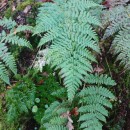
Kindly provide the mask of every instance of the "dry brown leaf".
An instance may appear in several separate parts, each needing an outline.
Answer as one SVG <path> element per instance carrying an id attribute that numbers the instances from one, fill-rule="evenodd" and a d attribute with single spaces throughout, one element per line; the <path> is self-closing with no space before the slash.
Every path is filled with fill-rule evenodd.
<path id="1" fill-rule="evenodd" d="M 70 113 L 71 115 L 78 116 L 79 112 L 78 113 L 78 108 L 76 106 L 75 109 L 74 107 Z"/>
<path id="2" fill-rule="evenodd" d="M 105 70 L 104 69 L 98 66 L 94 68 L 94 72 L 101 73 Z"/>

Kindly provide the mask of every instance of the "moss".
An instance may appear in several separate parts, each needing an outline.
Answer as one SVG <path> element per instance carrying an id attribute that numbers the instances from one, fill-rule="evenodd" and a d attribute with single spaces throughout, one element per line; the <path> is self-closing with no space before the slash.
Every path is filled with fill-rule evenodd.
<path id="1" fill-rule="evenodd" d="M 10 18 L 12 15 L 12 11 L 10 6 L 8 9 L 7 7 L 7 11 L 6 9 L 4 16 L 7 18 Z"/>
<path id="2" fill-rule="evenodd" d="M 23 10 L 29 5 L 34 5 L 32 6 L 36 7 L 40 6 L 40 2 L 36 2 L 35 4 L 34 0 L 28 0 L 24 2 L 23 2 L 17 6 L 16 10 L 18 11 L 22 11 Z"/>

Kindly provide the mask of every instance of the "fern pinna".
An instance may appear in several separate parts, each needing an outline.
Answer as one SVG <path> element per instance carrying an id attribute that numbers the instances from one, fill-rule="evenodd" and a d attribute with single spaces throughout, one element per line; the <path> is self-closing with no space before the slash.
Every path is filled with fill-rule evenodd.
<path id="1" fill-rule="evenodd" d="M 22 26 L 18 26 L 15 21 L 11 21 L 13 20 L 11 19 L 4 18 L 0 20 L 0 25 L 2 29 L 2 31 L 0 33 L 0 59 L 1 57 L 0 64 L 0 79 L 7 83 L 7 84 L 11 84 L 9 82 L 9 75 L 6 67 L 7 67 L 15 74 L 17 73 L 17 69 L 14 57 L 13 56 L 9 51 L 8 53 L 8 49 L 6 43 L 17 44 L 15 45 L 27 47 L 31 49 L 32 49 L 32 47 L 30 43 L 25 39 L 22 38 L 17 35 L 16 34 L 22 31 L 28 30 L 32 30 L 32 27 L 24 25 Z M 6 33 L 7 32 L 9 33 Z"/>
<path id="2" fill-rule="evenodd" d="M 124 6 L 122 5 L 114 7 L 109 10 L 104 11 L 105 13 L 104 12 L 103 22 L 106 23 L 105 21 L 107 21 L 107 23 L 109 23 L 104 35 L 104 39 L 109 38 L 107 37 L 114 35 L 112 34 L 116 34 L 116 35 L 114 39 L 110 51 L 115 55 L 117 55 L 117 61 L 120 61 L 120 64 L 124 65 L 126 69 L 130 70 L 130 35 L 130 27 L 129 29 L 130 21 L 130 4 L 126 5 L 128 6 Z"/>
<path id="3" fill-rule="evenodd" d="M 95 58 L 93 54 L 93 51 L 99 53 L 100 51 L 98 44 L 98 39 L 97 34 L 96 34 L 92 25 L 97 26 L 101 26 L 100 20 L 98 20 L 96 15 L 92 13 L 93 9 L 97 8 L 101 8 L 101 6 L 97 3 L 96 3 L 91 0 L 54 0 L 53 3 L 44 3 L 42 7 L 39 8 L 39 13 L 37 18 L 35 30 L 35 34 L 40 34 L 38 33 L 46 32 L 42 38 L 41 39 L 39 45 L 40 46 L 44 45 L 46 43 L 51 41 L 52 43 L 49 49 L 48 55 L 51 65 L 60 71 L 59 73 L 64 80 L 64 84 L 67 88 L 68 94 L 68 98 L 71 102 L 73 100 L 75 93 L 82 84 L 82 80 L 84 79 L 84 76 L 93 71 L 92 65 L 91 64 L 92 62 L 96 62 Z"/>
<path id="4" fill-rule="evenodd" d="M 103 126 L 102 122 L 106 122 L 106 118 L 108 115 L 108 110 L 105 108 L 112 108 L 111 100 L 115 100 L 115 96 L 104 86 L 112 86 L 116 85 L 115 81 L 111 79 L 111 78 L 106 75 L 90 74 L 92 75 L 88 75 L 85 79 L 85 81 L 88 87 L 87 88 L 83 88 L 79 94 L 80 99 L 79 102 L 81 105 L 80 109 L 79 107 L 79 113 L 80 111 L 81 115 L 79 118 L 79 122 L 80 120 L 81 124 L 80 128 L 84 130 L 102 130 L 102 126 Z"/>
<path id="5" fill-rule="evenodd" d="M 115 96 L 104 86 L 112 86 L 116 85 L 115 81 L 106 75 L 90 74 L 92 75 L 88 75 L 85 79 L 85 83 L 86 81 L 84 88 L 77 94 L 76 95 L 74 100 L 75 100 L 71 105 L 70 102 L 64 98 L 62 98 L 62 96 L 65 92 L 65 90 L 66 89 L 62 88 L 57 91 L 51 94 L 58 97 L 58 101 L 53 102 L 47 109 L 45 112 L 41 122 L 41 129 L 44 128 L 42 129 L 46 128 L 46 130 L 53 130 L 51 129 L 60 130 L 68 130 L 70 127 L 75 129 L 78 130 L 102 130 L 103 122 L 105 123 L 106 121 L 106 117 L 108 116 L 108 112 L 107 108 L 112 108 L 112 104 L 111 102 L 115 100 Z M 75 126 L 74 124 L 76 123 L 73 123 L 73 116 L 71 110 L 74 108 L 72 107 L 76 107 L 78 108 L 77 113 L 79 113 L 79 119 L 76 121 L 81 125 Z"/>

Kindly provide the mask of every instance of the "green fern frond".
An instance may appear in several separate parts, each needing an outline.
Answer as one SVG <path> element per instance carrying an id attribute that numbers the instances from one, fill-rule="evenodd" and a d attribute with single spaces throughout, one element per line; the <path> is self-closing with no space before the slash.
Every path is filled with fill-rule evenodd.
<path id="1" fill-rule="evenodd" d="M 8 73 L 5 67 L 6 66 L 2 64 L 4 63 L 0 62 L 0 79 L 1 79 L 8 84 L 10 84 L 9 79 Z"/>
<path id="2" fill-rule="evenodd" d="M 83 80 L 87 83 L 92 84 L 103 84 L 112 86 L 116 85 L 115 81 L 111 79 L 113 78 L 109 77 L 106 75 L 100 74 L 102 75 L 94 74 L 88 74 L 85 78 L 85 80 Z"/>
<path id="3" fill-rule="evenodd" d="M 108 115 L 108 110 L 105 108 L 112 108 L 112 103 L 111 105 L 110 99 L 115 99 L 114 95 L 107 89 L 102 87 L 95 86 L 91 86 L 82 90 L 79 94 L 80 99 L 79 103 L 84 105 L 80 107 L 78 111 L 81 113 L 82 113 L 79 119 L 79 120 L 81 123 L 81 124 L 80 128 L 84 130 L 89 130 L 93 129 L 94 130 L 98 130 L 96 129 L 102 130 L 102 123 L 100 122 L 106 122 L 106 118 Z"/>
<path id="4" fill-rule="evenodd" d="M 12 43 L 14 45 L 15 44 L 19 46 L 27 47 L 31 49 L 32 49 L 32 45 L 29 43 L 30 42 L 25 39 L 21 38 L 20 37 L 15 35 L 10 34 L 5 37 L 3 37 L 2 41 Z"/>
<path id="5" fill-rule="evenodd" d="M 93 86 L 86 88 L 78 94 L 80 95 L 78 96 L 82 96 L 83 97 L 89 95 L 93 95 L 100 94 L 100 95 L 105 97 L 108 98 L 112 98 L 113 100 L 114 96 L 108 89 L 107 89 L 103 87 L 100 87 Z"/>
<path id="6" fill-rule="evenodd" d="M 124 27 L 127 23 L 129 19 L 129 14 L 127 10 L 124 6 L 118 6 L 114 8 L 113 8 L 110 10 L 105 12 L 104 15 L 103 19 L 103 23 L 110 23 L 110 24 L 107 28 L 104 35 L 104 39 L 114 34 Z"/>
<path id="7" fill-rule="evenodd" d="M 11 29 L 15 27 L 17 25 L 15 21 L 14 21 L 10 18 L 11 19 L 7 19 L 5 16 L 3 19 L 0 19 L 0 26 L 6 27 L 7 29 Z"/>
<path id="8" fill-rule="evenodd" d="M 68 99 L 72 101 L 74 97 L 75 93 L 82 84 L 82 80 L 84 80 L 84 75 L 87 75 L 87 72 L 92 72 L 92 67 L 91 63 L 92 61 L 96 61 L 93 54 L 90 50 L 95 51 L 99 53 L 100 51 L 99 47 L 97 43 L 98 42 L 98 38 L 96 33 L 94 30 L 92 25 L 101 26 L 100 20 L 99 20 L 94 16 L 89 13 L 91 10 L 97 7 L 101 7 L 100 5 L 90 0 L 72 1 L 73 0 L 66 1 L 60 0 L 62 1 L 55 1 L 55 3 L 46 3 L 41 7 L 40 7 L 35 29 L 34 34 L 37 34 L 42 32 L 46 32 L 46 34 L 41 39 L 38 47 L 43 45 L 48 42 L 52 42 L 52 46 L 51 44 L 49 51 L 48 56 L 47 56 L 50 62 L 51 66 L 61 70 L 59 74 L 60 74 L 63 79 L 64 77 L 64 84 L 67 89 L 68 95 Z"/>
<path id="9" fill-rule="evenodd" d="M 83 102 L 89 104 L 94 104 L 98 103 L 108 107 L 111 108 L 112 108 L 112 104 L 102 96 L 100 95 L 95 95 L 97 94 L 90 96 L 87 98 L 80 99 L 82 100 L 79 102 Z"/>
<path id="10" fill-rule="evenodd" d="M 43 127 L 47 129 L 48 130 L 52 129 L 53 128 L 57 130 L 60 129 L 60 130 L 63 129 L 68 129 L 65 127 L 67 123 L 67 118 L 63 116 L 65 112 L 66 115 L 67 111 L 69 111 L 68 104 L 67 102 L 59 103 L 61 102 L 56 101 L 54 102 L 49 106 L 45 112 L 41 122 L 42 126 Z"/>
<path id="11" fill-rule="evenodd" d="M 67 119 L 66 119 L 62 117 L 53 117 L 50 121 L 51 124 L 54 125 L 61 125 L 65 123 L 66 123 Z"/>
<path id="12" fill-rule="evenodd" d="M 114 55 L 117 55 L 117 62 L 119 59 L 120 63 L 120 64 L 124 65 L 126 69 L 129 69 L 130 71 L 130 29 L 126 29 L 128 28 L 121 30 L 115 38 L 111 47 L 111 51 L 112 49 L 114 53 Z"/>
<path id="13" fill-rule="evenodd" d="M 85 10 L 91 8 L 97 7 L 101 7 L 101 5 L 100 5 L 95 2 L 88 0 L 79 0 L 81 1 L 77 0 L 73 1 L 74 0 L 70 0 L 70 2 L 68 2 L 68 7 L 70 8 L 75 7 L 76 9 L 84 11 Z M 79 5 L 80 5 L 80 6 L 79 7 Z"/>
<path id="14" fill-rule="evenodd" d="M 6 43 L 10 43 L 14 45 L 15 44 L 19 46 L 27 47 L 31 49 L 32 49 L 32 45 L 27 40 L 22 38 L 15 34 L 18 32 L 24 31 L 26 30 L 30 30 L 31 32 L 32 28 L 31 26 L 18 26 L 17 25 L 16 22 L 11 19 L 4 18 L 0 20 L 0 26 L 4 27 L 3 28 L 3 29 L 0 34 L 0 59 L 1 57 L 0 64 L 1 65 L 0 72 L 0 79 L 4 81 L 8 84 L 9 84 L 9 74 L 7 72 L 7 67 L 15 74 L 17 73 L 17 69 L 14 57 L 13 56 L 9 51 L 8 53 L 8 47 L 7 49 Z M 6 34 L 6 31 L 3 30 L 5 30 L 8 29 L 9 33 L 10 34 Z M 17 28 L 15 27 L 17 26 Z"/>
<path id="15" fill-rule="evenodd" d="M 17 70 L 14 57 L 12 56 L 10 52 L 8 52 L 8 49 L 4 43 L 1 43 L 0 46 L 0 57 L 2 62 L 0 62 L 1 64 L 1 68 L 0 66 L 1 72 L 0 76 L 1 78 L 1 79 L 5 81 L 5 82 L 9 84 L 9 75 L 8 75 L 6 67 L 8 67 L 15 75 L 17 72 Z"/>
<path id="16" fill-rule="evenodd" d="M 18 32 L 22 32 L 27 31 L 33 32 L 33 27 L 32 26 L 24 25 L 19 25 L 16 29 L 15 31 L 18 33 Z"/>
<path id="17" fill-rule="evenodd" d="M 130 44 L 129 45 L 130 38 L 129 34 L 130 29 L 129 27 L 130 21 L 129 23 L 130 19 L 130 15 L 129 17 L 130 11 L 130 6 L 129 4 L 126 6 L 119 6 L 115 7 L 111 10 L 110 11 L 106 11 L 107 13 L 105 14 L 109 14 L 107 18 L 110 23 L 110 25 L 108 26 L 104 35 L 104 39 L 116 33 L 117 33 L 117 34 L 114 39 L 111 47 L 111 51 L 115 54 L 113 55 L 117 55 L 117 61 L 120 61 L 120 64 L 124 65 L 126 69 L 130 70 L 130 46 L 129 48 Z"/>

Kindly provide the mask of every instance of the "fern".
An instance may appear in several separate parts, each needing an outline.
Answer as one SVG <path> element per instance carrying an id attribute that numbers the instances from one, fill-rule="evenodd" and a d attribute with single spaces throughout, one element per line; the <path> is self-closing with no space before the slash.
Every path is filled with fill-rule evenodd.
<path id="1" fill-rule="evenodd" d="M 66 120 L 67 115 L 71 120 L 71 117 L 73 117 L 73 114 L 71 113 L 74 109 L 76 107 L 80 109 L 78 109 L 79 115 L 79 119 L 78 121 L 80 125 L 80 127 L 78 126 L 73 127 L 76 129 L 91 130 L 102 130 L 103 122 L 106 123 L 106 117 L 108 116 L 108 112 L 107 108 L 112 108 L 112 103 L 110 102 L 115 100 L 115 96 L 106 88 L 101 86 L 104 86 L 102 85 L 113 86 L 117 84 L 111 79 L 111 78 L 106 75 L 91 74 L 90 77 L 87 78 L 86 76 L 85 80 L 86 84 L 86 88 L 84 87 L 80 92 L 76 94 L 76 96 L 71 104 L 64 97 L 61 101 L 63 102 L 56 101 L 51 104 L 47 109 L 45 112 L 41 122 L 42 126 L 41 128 L 45 128 L 48 130 L 52 129 L 53 128 L 57 130 L 62 129 L 64 129 L 61 127 L 64 127 L 68 129 L 67 126 L 67 122 L 70 122 Z M 65 90 L 66 89 L 62 88 L 57 91 L 52 93 L 52 95 L 56 95 L 58 100 L 61 99 L 61 94 L 62 96 L 65 92 Z M 90 82 L 88 82 L 89 78 L 92 78 Z M 78 120 L 77 119 L 75 116 L 74 121 Z"/>
<path id="2" fill-rule="evenodd" d="M 19 25 L 16 29 L 15 31 L 18 33 L 18 32 L 29 31 L 33 32 L 33 27 L 32 26 L 24 25 Z"/>
<path id="3" fill-rule="evenodd" d="M 61 103 L 57 101 L 56 101 L 52 103 L 48 109 L 47 107 L 47 110 L 45 112 L 41 122 L 42 125 L 41 128 L 46 128 L 46 130 L 52 130 L 50 129 L 61 130 L 67 130 L 66 123 L 67 125 L 67 117 L 62 116 L 70 109 L 66 106 L 68 106 L 68 103 L 65 102 Z"/>
<path id="4" fill-rule="evenodd" d="M 118 60 L 121 61 L 120 64 L 123 64 L 126 69 L 130 70 L 130 30 L 126 28 L 126 29 L 121 30 L 115 38 L 111 47 L 111 49 L 114 53 L 114 55 L 117 55 L 117 62 Z"/>
<path id="5" fill-rule="evenodd" d="M 21 116 L 23 114 L 28 113 L 31 108 L 34 104 L 35 96 L 35 85 L 31 82 L 33 81 L 31 81 L 26 78 L 21 79 L 24 81 L 21 81 L 15 84 L 14 88 L 11 88 L 13 89 L 7 91 L 6 94 L 7 110 L 8 110 L 7 113 L 7 119 L 10 123 L 13 122 L 17 122 L 15 121 L 19 120 L 19 116 Z"/>
<path id="6" fill-rule="evenodd" d="M 118 6 L 114 8 L 109 11 L 105 11 L 108 13 L 106 13 L 108 17 L 107 18 L 110 23 L 110 24 L 107 28 L 104 35 L 104 39 L 116 33 L 118 34 L 114 37 L 113 43 L 110 50 L 112 51 L 114 55 L 117 55 L 117 61 L 120 61 L 120 64 L 124 65 L 126 69 L 130 70 L 129 64 L 130 66 L 130 40 L 129 33 L 130 29 L 129 27 L 130 21 L 129 23 L 130 19 L 130 15 L 129 17 L 130 11 L 130 5 L 126 5 L 128 6 Z"/>
<path id="7" fill-rule="evenodd" d="M 104 39 L 114 34 L 124 27 L 127 26 L 127 25 L 129 21 L 129 10 L 130 12 L 129 8 L 127 8 L 123 6 L 118 6 L 114 8 L 113 8 L 109 11 L 105 11 L 104 16 L 106 17 L 103 17 L 104 21 L 102 22 L 106 23 L 106 21 L 110 23 L 110 24 L 107 28 L 104 35 Z"/>
<path id="8" fill-rule="evenodd" d="M 16 22 L 11 19 L 4 18 L 0 20 L 0 26 L 2 26 L 3 30 L 1 33 L 0 34 L 0 59 L 1 57 L 0 64 L 0 79 L 1 79 L 8 84 L 10 84 L 9 79 L 9 75 L 7 70 L 7 66 L 15 75 L 17 72 L 17 70 L 15 60 L 13 56 L 9 51 L 8 53 L 8 47 L 7 49 L 6 43 L 10 43 L 14 45 L 15 44 L 19 46 L 22 46 L 27 47 L 31 49 L 32 49 L 32 47 L 30 43 L 25 39 L 21 38 L 17 35 L 15 34 L 22 31 L 31 30 L 32 30 L 32 27 L 28 26 L 21 26 L 15 27 L 17 26 Z M 6 30 L 10 31 L 9 32 L 9 34 L 6 34 L 6 31 L 3 31 Z"/>
<path id="9" fill-rule="evenodd" d="M 97 130 L 102 130 L 102 122 L 106 122 L 106 118 L 108 115 L 108 110 L 105 108 L 112 108 L 112 105 L 110 101 L 111 100 L 115 99 L 114 95 L 107 89 L 101 86 L 101 85 L 105 84 L 106 85 L 115 85 L 115 82 L 110 78 L 109 78 L 106 76 L 91 75 L 90 77 L 92 77 L 91 82 L 91 84 L 95 84 L 95 86 L 90 86 L 86 88 L 85 88 L 79 93 L 79 97 L 80 99 L 79 103 L 82 104 L 78 111 L 81 113 L 79 120 L 81 123 L 81 124 L 80 128 L 86 130 L 92 130 L 90 129 Z M 87 82 L 90 80 L 86 78 Z M 108 81 L 109 79 L 109 83 Z M 97 79 L 99 80 L 96 80 Z"/>
<path id="10" fill-rule="evenodd" d="M 88 74 L 90 75 L 86 76 L 84 81 L 87 83 L 92 84 L 103 84 L 108 86 L 109 85 L 113 85 L 111 86 L 116 85 L 115 81 L 111 79 L 111 78 L 106 75 L 100 74 L 102 75 L 94 74 Z"/>
<path id="11" fill-rule="evenodd" d="M 6 27 L 7 29 L 11 29 L 15 27 L 17 25 L 15 21 L 13 21 L 10 17 L 9 19 L 5 18 L 4 18 L 0 20 L 0 26 Z"/>
<path id="12" fill-rule="evenodd" d="M 46 32 L 40 41 L 39 46 L 41 46 L 47 43 L 48 42 L 52 41 L 52 45 L 50 47 L 48 55 L 49 60 L 52 67 L 55 67 L 56 71 L 58 69 L 62 70 L 59 73 L 64 80 L 64 84 L 67 89 L 68 94 L 68 98 L 71 102 L 73 100 L 75 93 L 82 84 L 82 80 L 84 80 L 84 75 L 88 75 L 86 74 L 93 71 L 91 64 L 91 63 L 96 61 L 94 56 L 92 52 L 89 50 L 95 51 L 99 53 L 100 51 L 98 44 L 97 45 L 98 39 L 97 34 L 96 34 L 92 25 L 97 26 L 101 26 L 101 24 L 99 20 L 98 20 L 96 16 L 92 15 L 91 11 L 97 7 L 101 8 L 102 7 L 98 4 L 90 0 L 80 0 L 82 1 L 76 0 L 75 1 L 71 0 L 67 1 L 63 0 L 54 0 L 54 3 L 44 3 L 42 7 L 39 8 L 39 12 L 36 23 L 34 34 L 39 34 L 43 32 Z"/>

